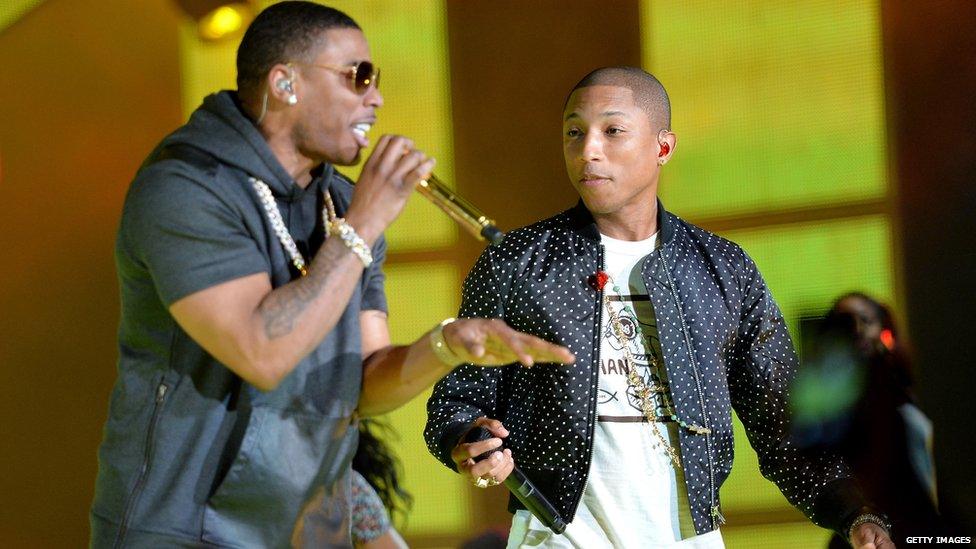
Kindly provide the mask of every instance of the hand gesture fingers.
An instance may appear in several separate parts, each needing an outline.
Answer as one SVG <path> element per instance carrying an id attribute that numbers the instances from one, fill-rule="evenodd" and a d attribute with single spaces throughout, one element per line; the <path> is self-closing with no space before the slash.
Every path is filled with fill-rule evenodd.
<path id="1" fill-rule="evenodd" d="M 530 367 L 534 362 L 548 362 L 568 364 L 575 362 L 575 356 L 566 348 L 534 336 L 519 332 L 505 326 L 503 333 L 498 333 L 499 341 L 506 345 L 520 357 L 520 362 Z M 528 359 L 527 363 L 523 358 Z"/>
<path id="2" fill-rule="evenodd" d="M 459 469 L 471 466 L 468 462 L 487 452 L 500 448 L 503 441 L 499 438 L 491 438 L 482 441 L 467 443 L 459 443 L 452 451 L 452 460 L 457 464 Z"/>
<path id="3" fill-rule="evenodd" d="M 494 451 L 486 458 L 476 462 L 468 469 L 468 473 L 474 478 L 492 478 L 495 473 L 499 473 L 507 463 L 510 458 L 502 451 Z"/>
<path id="4" fill-rule="evenodd" d="M 494 437 L 474 442 L 463 442 L 465 437 L 461 437 L 462 442 L 458 443 L 452 451 L 452 459 L 458 467 L 458 470 L 469 468 L 475 458 L 491 450 L 502 447 L 502 438 L 508 436 L 509 432 L 500 421 L 482 416 L 473 422 L 467 433 L 484 426 Z"/>
<path id="5" fill-rule="evenodd" d="M 364 173 L 372 172 L 376 171 L 381 163 L 381 161 L 384 157 L 384 153 L 390 145 L 390 143 L 395 136 L 388 134 L 383 134 L 377 142 L 372 152 L 365 162 L 361 171 Z"/>
<path id="6" fill-rule="evenodd" d="M 462 319 L 445 326 L 443 333 L 446 341 L 451 350 L 466 362 L 489 366 L 509 364 L 516 361 L 530 367 L 538 362 L 549 362 L 569 364 L 575 361 L 574 355 L 567 348 L 545 341 L 540 338 L 519 332 L 509 327 L 501 319 Z"/>
<path id="7" fill-rule="evenodd" d="M 514 467 L 511 451 L 507 449 L 501 450 L 502 438 L 508 436 L 509 432 L 499 420 L 484 417 L 480 417 L 474 421 L 468 431 L 452 451 L 452 458 L 459 472 L 470 476 L 475 485 L 481 487 L 499 483 L 506 478 Z M 472 442 L 462 442 L 485 436 L 489 438 Z"/>
<path id="8" fill-rule="evenodd" d="M 416 184 L 422 177 L 426 177 L 433 169 L 434 161 L 422 152 L 415 150 L 413 141 L 405 137 L 396 135 L 382 135 L 373 152 L 367 160 L 356 184 L 350 205 L 345 215 L 346 219 L 357 231 L 365 227 L 370 234 L 379 234 L 400 214 Z"/>
<path id="9" fill-rule="evenodd" d="M 385 174 L 393 174 L 399 165 L 403 163 L 409 152 L 414 150 L 414 145 L 413 141 L 405 137 L 397 135 L 383 135 L 381 139 L 388 137 L 390 138 L 386 147 L 381 151 L 377 149 L 370 158 L 378 155 L 378 167 L 381 172 Z"/>
<path id="10" fill-rule="evenodd" d="M 496 419 L 488 418 L 483 416 L 475 421 L 472 427 L 484 427 L 495 436 L 503 439 L 509 435 L 509 431 L 504 426 L 502 422 Z"/>
<path id="11" fill-rule="evenodd" d="M 493 455 L 498 455 L 502 456 L 500 463 L 488 473 L 497 483 L 503 483 L 514 470 L 515 465 L 511 450 L 506 448 L 501 452 L 497 452 Z"/>
<path id="12" fill-rule="evenodd" d="M 411 188 L 424 177 L 428 177 L 433 169 L 434 160 L 419 150 L 414 150 L 404 155 L 396 167 L 393 176 L 396 180 L 403 181 L 404 185 L 409 185 Z"/>

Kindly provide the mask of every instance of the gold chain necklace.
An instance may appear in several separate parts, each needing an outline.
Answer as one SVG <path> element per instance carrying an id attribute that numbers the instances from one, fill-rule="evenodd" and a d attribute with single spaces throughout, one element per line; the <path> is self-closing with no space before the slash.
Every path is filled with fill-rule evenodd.
<path id="1" fill-rule="evenodd" d="M 292 263 L 303 277 L 307 275 L 307 263 L 298 250 L 295 242 L 285 224 L 269 186 L 263 181 L 253 177 L 248 178 L 259 198 L 275 233 L 281 244 L 288 254 Z M 327 236 L 329 235 L 329 229 L 338 218 L 337 217 L 332 199 L 327 191 L 323 191 L 324 206 L 323 211 L 323 226 Z"/>
<path id="2" fill-rule="evenodd" d="M 655 413 L 653 397 L 656 392 L 664 395 L 667 391 L 666 387 L 652 383 L 648 386 L 636 371 L 637 364 L 629 347 L 618 313 L 611 306 L 609 296 L 604 293 L 603 300 L 613 332 L 624 352 L 628 383 L 633 389 L 640 402 L 641 410 L 657 440 L 657 444 L 662 448 L 674 465 L 677 471 L 681 469 L 681 462 L 674 447 L 669 444 L 660 431 L 654 424 L 660 417 Z M 711 434 L 710 429 L 686 422 L 678 417 L 675 410 L 665 408 L 666 415 L 662 416 L 668 418 L 696 434 Z M 635 334 L 639 342 L 645 342 L 644 334 L 637 320 L 637 314 L 628 306 L 624 306 L 624 310 L 634 315 L 635 321 Z M 650 362 L 649 367 L 663 371 L 663 365 L 659 363 L 652 349 L 648 348 L 648 355 Z M 613 288 L 617 295 L 621 295 L 621 288 L 614 283 Z M 648 339 L 644 344 L 649 345 Z"/>

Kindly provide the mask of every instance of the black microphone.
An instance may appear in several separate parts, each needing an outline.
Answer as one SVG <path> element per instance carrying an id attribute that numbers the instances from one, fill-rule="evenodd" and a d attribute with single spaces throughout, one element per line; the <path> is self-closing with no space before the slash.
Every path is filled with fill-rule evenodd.
<path id="1" fill-rule="evenodd" d="M 515 496 L 535 517 L 556 534 L 562 534 L 566 528 L 566 524 L 558 512 L 547 499 L 519 469 L 517 465 L 503 483 Z M 463 442 L 470 443 L 489 439 L 495 437 L 486 427 L 478 427 L 470 430 L 465 436 Z M 485 459 L 495 452 L 500 452 L 501 448 L 486 451 L 473 459 L 477 462 Z"/>

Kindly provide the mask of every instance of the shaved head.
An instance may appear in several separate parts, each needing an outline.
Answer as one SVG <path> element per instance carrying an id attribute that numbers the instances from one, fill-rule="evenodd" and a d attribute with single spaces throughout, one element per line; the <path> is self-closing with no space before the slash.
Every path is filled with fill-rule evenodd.
<path id="1" fill-rule="evenodd" d="M 571 94 L 578 89 L 595 86 L 613 86 L 626 88 L 631 90 L 635 104 L 641 108 L 648 116 L 655 131 L 670 129 L 671 113 L 669 97 L 663 86 L 658 79 L 640 68 L 627 66 L 597 68 L 588 74 L 574 86 L 566 100 L 567 105 Z"/>

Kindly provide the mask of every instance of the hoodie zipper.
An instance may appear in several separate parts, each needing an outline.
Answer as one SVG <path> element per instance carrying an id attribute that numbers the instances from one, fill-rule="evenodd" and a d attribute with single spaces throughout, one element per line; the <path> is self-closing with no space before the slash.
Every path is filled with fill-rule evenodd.
<path id="1" fill-rule="evenodd" d="M 659 251 L 659 255 L 666 274 L 670 291 L 678 310 L 678 316 L 687 351 L 688 352 L 697 389 L 704 427 L 710 430 L 709 419 L 705 404 L 701 381 L 693 349 L 684 320 L 683 311 L 673 278 L 662 247 Z M 711 506 L 710 511 L 712 530 L 717 529 L 719 525 L 724 523 L 725 519 L 720 512 L 715 500 L 715 479 L 712 453 L 711 436 L 706 433 L 705 438 L 708 461 L 710 486 L 710 498 Z"/>
<path id="2" fill-rule="evenodd" d="M 162 381 L 156 388 L 154 406 L 145 442 L 144 458 L 140 468 L 140 472 L 132 492 L 126 504 L 114 547 L 119 548 L 123 546 L 129 521 L 143 489 L 147 478 L 154 448 L 154 434 L 159 421 L 160 411 L 169 387 Z"/>
<path id="3" fill-rule="evenodd" d="M 596 329 L 593 341 L 594 349 L 595 378 L 590 387 L 590 412 L 588 420 L 587 454 L 582 484 L 571 507 L 573 516 L 568 519 L 569 523 L 574 517 L 587 483 L 592 460 L 597 400 L 597 392 L 599 381 L 600 366 L 603 300 L 604 292 L 601 286 L 597 290 L 597 309 L 595 317 Z M 598 248 L 598 272 L 604 271 L 605 267 L 604 247 L 601 243 Z"/>

